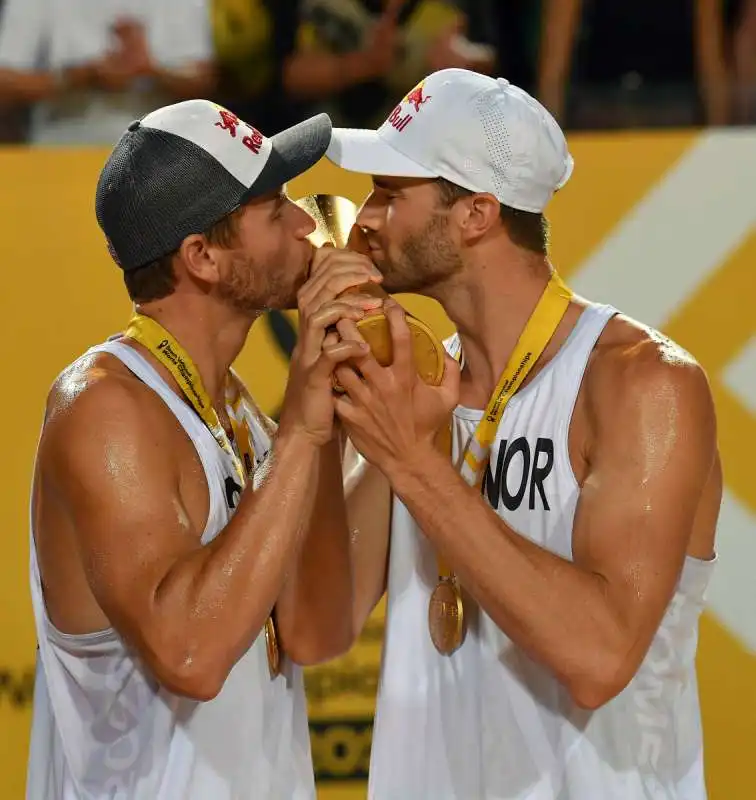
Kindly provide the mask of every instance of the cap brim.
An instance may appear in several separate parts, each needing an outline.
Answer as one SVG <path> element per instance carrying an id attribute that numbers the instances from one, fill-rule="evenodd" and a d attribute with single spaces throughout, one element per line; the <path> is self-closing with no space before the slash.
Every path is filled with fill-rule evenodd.
<path id="1" fill-rule="evenodd" d="M 328 114 L 319 114 L 279 133 L 271 137 L 272 149 L 268 160 L 260 174 L 245 194 L 245 199 L 251 199 L 271 192 L 304 173 L 320 161 L 325 154 L 331 140 L 332 124 Z"/>
<path id="2" fill-rule="evenodd" d="M 335 164 L 349 171 L 368 174 L 400 177 L 435 178 L 437 174 L 427 169 L 387 144 L 377 131 L 356 129 L 337 128 L 332 131 L 330 146 L 326 150 L 326 157 Z"/>

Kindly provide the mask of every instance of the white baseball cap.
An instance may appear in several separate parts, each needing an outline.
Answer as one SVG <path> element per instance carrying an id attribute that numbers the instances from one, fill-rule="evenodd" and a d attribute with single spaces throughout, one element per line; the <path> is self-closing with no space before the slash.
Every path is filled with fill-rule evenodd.
<path id="1" fill-rule="evenodd" d="M 108 159 L 99 178 L 96 195 L 96 214 L 114 260 L 125 271 L 137 269 L 176 249 L 188 235 L 206 232 L 211 226 L 246 202 L 276 189 L 309 169 L 325 154 L 331 135 L 331 120 L 326 114 L 320 114 L 269 138 L 254 127 L 223 107 L 207 100 L 193 99 L 160 108 L 129 125 Z"/>
<path id="2" fill-rule="evenodd" d="M 326 157 L 344 169 L 373 175 L 427 178 L 444 178 L 471 191 L 491 193 L 503 204 L 519 210 L 541 213 L 556 191 L 564 186 L 571 176 L 574 163 L 562 130 L 551 114 L 535 99 L 503 78 L 494 78 L 463 69 L 446 69 L 431 74 L 406 95 L 378 131 L 334 128 Z"/>

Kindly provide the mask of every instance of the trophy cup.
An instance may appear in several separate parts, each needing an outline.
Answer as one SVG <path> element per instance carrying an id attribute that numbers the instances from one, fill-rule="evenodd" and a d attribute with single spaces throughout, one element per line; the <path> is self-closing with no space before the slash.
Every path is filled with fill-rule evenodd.
<path id="1" fill-rule="evenodd" d="M 307 196 L 297 201 L 297 205 L 308 213 L 316 222 L 316 230 L 308 237 L 314 246 L 321 247 L 328 242 L 337 248 L 344 249 L 349 244 L 356 250 L 363 252 L 359 244 L 360 229 L 355 227 L 357 209 L 354 203 L 346 198 L 332 195 L 319 194 Z M 439 385 L 443 377 L 445 361 L 445 350 L 442 343 L 430 328 L 420 320 L 406 312 L 406 321 L 411 332 L 416 368 L 421 379 L 429 385 Z M 356 324 L 361 335 L 369 346 L 373 356 L 381 366 L 389 366 L 393 361 L 392 340 L 389 324 L 383 311 L 379 309 L 369 313 Z M 378 285 L 370 283 L 352 290 L 387 298 L 387 293 Z M 336 381 L 335 390 L 343 391 Z"/>

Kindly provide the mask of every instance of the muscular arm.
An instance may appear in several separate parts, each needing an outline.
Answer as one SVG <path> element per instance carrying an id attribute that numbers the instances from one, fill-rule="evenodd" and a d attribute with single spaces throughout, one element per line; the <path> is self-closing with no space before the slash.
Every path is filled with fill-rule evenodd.
<path id="1" fill-rule="evenodd" d="M 287 570 L 300 545 L 315 496 L 317 448 L 301 434 L 281 430 L 273 446 L 267 474 L 257 491 L 244 491 L 234 518 L 210 544 L 202 547 L 199 531 L 194 529 L 182 496 L 183 474 L 176 453 L 176 439 L 165 434 L 174 420 L 147 388 L 113 377 L 95 382 L 49 420 L 40 446 L 40 468 L 72 522 L 87 578 L 97 603 L 119 633 L 133 645 L 161 683 L 172 691 L 199 699 L 210 699 L 220 690 L 231 668 L 257 637 L 279 594 Z"/>
<path id="2" fill-rule="evenodd" d="M 682 360 L 672 364 L 642 349 L 607 363 L 592 390 L 593 435 L 588 447 L 590 469 L 581 491 L 573 529 L 573 563 L 537 546 L 508 527 L 475 491 L 462 481 L 443 456 L 429 448 L 407 467 L 397 468 L 391 483 L 425 533 L 454 566 L 462 582 L 500 628 L 527 653 L 552 671 L 581 706 L 598 707 L 622 690 L 635 673 L 649 647 L 677 584 L 702 493 L 716 466 L 714 410 L 705 376 L 697 366 Z"/>

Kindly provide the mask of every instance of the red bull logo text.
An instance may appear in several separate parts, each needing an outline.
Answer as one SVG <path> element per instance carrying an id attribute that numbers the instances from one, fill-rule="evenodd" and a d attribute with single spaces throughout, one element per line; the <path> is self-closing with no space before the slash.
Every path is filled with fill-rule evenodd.
<path id="1" fill-rule="evenodd" d="M 215 123 L 215 127 L 228 131 L 232 138 L 236 138 L 238 126 L 242 126 L 251 132 L 242 138 L 242 143 L 252 152 L 256 154 L 260 153 L 264 139 L 261 133 L 251 126 L 241 120 L 234 114 L 224 109 L 219 110 L 221 121 Z"/>
<path id="2" fill-rule="evenodd" d="M 395 108 L 387 120 L 390 125 L 400 132 L 404 131 L 414 118 L 415 114 L 419 113 L 424 105 L 431 99 L 431 95 L 426 95 L 424 89 L 424 83 L 420 82 L 403 100 L 402 103 Z M 404 110 L 408 105 L 412 107 L 404 114 Z"/>
<path id="3" fill-rule="evenodd" d="M 414 117 L 409 113 L 405 115 L 402 114 L 402 106 L 397 106 L 389 116 L 388 121 L 396 130 L 401 132 L 407 127 Z"/>

